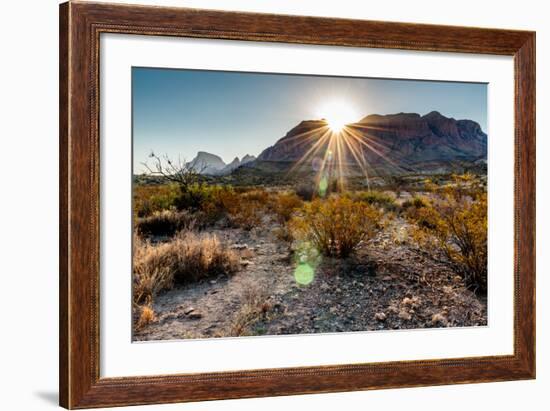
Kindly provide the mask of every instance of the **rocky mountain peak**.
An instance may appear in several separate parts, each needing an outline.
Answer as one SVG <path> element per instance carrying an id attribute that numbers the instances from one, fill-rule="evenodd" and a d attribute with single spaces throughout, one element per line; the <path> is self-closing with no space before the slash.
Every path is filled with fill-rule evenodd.
<path id="1" fill-rule="evenodd" d="M 241 160 L 241 164 L 245 164 L 249 162 L 253 161 L 257 158 L 256 157 L 252 155 L 246 154 Z"/>
<path id="2" fill-rule="evenodd" d="M 394 162 L 408 165 L 430 162 L 474 161 L 485 156 L 487 152 L 487 136 L 481 129 L 478 123 L 471 120 L 457 120 L 445 116 L 439 112 L 433 111 L 423 116 L 417 113 L 400 113 L 384 115 L 372 114 L 365 117 L 358 122 L 348 126 L 359 140 L 364 139 L 366 144 L 358 144 L 362 156 L 370 163 L 382 162 L 386 158 L 390 158 Z M 301 122 L 273 145 L 261 153 L 257 160 L 264 161 L 295 162 L 307 155 L 315 141 L 316 133 L 320 137 L 323 133 L 322 128 L 327 124 L 322 120 L 312 120 Z M 342 161 L 354 162 L 352 158 L 341 158 Z M 321 152 L 328 147 L 320 147 Z M 368 149 L 369 145 L 377 149 Z"/>

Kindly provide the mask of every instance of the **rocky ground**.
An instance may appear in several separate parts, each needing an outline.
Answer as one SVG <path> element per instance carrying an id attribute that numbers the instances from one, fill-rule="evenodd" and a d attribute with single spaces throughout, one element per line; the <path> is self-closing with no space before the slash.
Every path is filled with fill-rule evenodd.
<path id="1" fill-rule="evenodd" d="M 295 262 L 289 246 L 277 238 L 275 229 L 259 227 L 249 231 L 238 229 L 227 229 L 216 231 L 217 235 L 240 254 L 242 269 L 230 278 L 224 276 L 174 289 L 156 296 L 154 306 L 157 320 L 134 333 L 134 339 L 140 341 L 190 338 L 319 333 L 439 327 L 482 326 L 487 324 L 487 308 L 486 299 L 466 289 L 460 278 L 444 266 L 396 241 L 402 235 L 400 226 L 395 226 L 393 231 L 387 230 L 369 243 L 363 244 L 354 258 L 343 261 L 324 259 L 315 267 L 313 279 L 308 285 L 299 284 L 295 277 Z"/>

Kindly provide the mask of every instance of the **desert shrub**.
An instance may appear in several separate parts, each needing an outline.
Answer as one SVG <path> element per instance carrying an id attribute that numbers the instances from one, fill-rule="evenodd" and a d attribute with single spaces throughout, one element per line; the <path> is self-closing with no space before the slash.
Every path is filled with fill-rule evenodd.
<path id="1" fill-rule="evenodd" d="M 241 194 L 241 200 L 245 202 L 253 202 L 261 204 L 263 206 L 267 205 L 270 199 L 270 194 L 266 191 L 262 189 L 253 189 L 255 190 L 248 191 Z"/>
<path id="2" fill-rule="evenodd" d="M 351 254 L 364 239 L 372 238 L 381 227 L 381 212 L 371 205 L 344 197 L 330 197 L 324 200 L 318 199 L 304 205 L 299 215 L 292 218 L 289 224 L 295 238 L 304 241 L 310 241 L 323 255 L 342 258 Z"/>
<path id="3" fill-rule="evenodd" d="M 207 206 L 213 204 L 220 205 L 219 202 L 224 195 L 230 195 L 234 193 L 231 187 L 216 185 L 212 185 L 204 183 L 194 183 L 187 186 L 180 187 L 180 192 L 178 197 L 176 198 L 175 203 L 176 207 L 180 210 L 194 210 L 194 211 L 203 209 Z"/>
<path id="4" fill-rule="evenodd" d="M 254 189 L 248 186 L 238 185 L 240 186 L 235 186 L 233 189 L 235 193 L 240 194 L 248 192 Z"/>
<path id="5" fill-rule="evenodd" d="M 250 282 L 243 290 L 239 307 L 232 320 L 228 332 L 228 336 L 234 336 L 255 335 L 252 331 L 253 326 L 259 321 L 266 317 L 266 316 L 271 309 L 271 305 L 269 301 L 269 291 L 267 287 L 256 283 Z"/>
<path id="6" fill-rule="evenodd" d="M 264 205 L 256 201 L 242 201 L 242 198 L 240 201 L 236 201 L 229 206 L 227 218 L 230 226 L 242 228 L 246 230 L 250 230 L 261 225 L 264 209 Z"/>
<path id="7" fill-rule="evenodd" d="M 151 215 L 141 218 L 137 218 L 135 224 L 135 228 L 138 234 L 144 236 L 159 235 L 172 236 L 178 231 L 196 228 L 200 225 L 197 217 L 186 211 L 177 211 L 172 209 L 170 210 L 156 211 Z"/>
<path id="8" fill-rule="evenodd" d="M 250 230 L 255 227 L 259 226 L 262 222 L 262 218 L 267 209 L 270 202 L 271 202 L 270 195 L 266 190 L 257 190 L 247 191 L 240 194 L 233 193 L 233 196 L 225 196 L 221 202 L 219 208 L 222 209 L 230 226 L 242 228 L 246 230 Z"/>
<path id="9" fill-rule="evenodd" d="M 406 187 L 406 181 L 404 177 L 395 175 L 393 176 L 389 176 L 385 178 L 385 182 L 388 188 L 392 190 L 395 194 L 396 198 L 400 198 L 402 190 Z"/>
<path id="10" fill-rule="evenodd" d="M 428 204 L 427 200 L 425 198 L 418 196 L 414 196 L 412 199 L 404 201 L 401 206 L 403 210 L 407 211 L 408 210 L 413 209 L 413 211 L 427 206 Z"/>
<path id="11" fill-rule="evenodd" d="M 316 195 L 316 189 L 314 183 L 309 183 L 311 184 L 301 184 L 296 187 L 295 192 L 302 200 L 307 201 L 311 201 Z"/>
<path id="12" fill-rule="evenodd" d="M 179 187 L 175 184 L 163 184 L 161 185 L 134 185 L 133 192 L 133 197 L 134 201 L 133 206 L 135 217 L 146 217 L 154 213 L 174 207 L 177 198 L 179 194 Z"/>
<path id="13" fill-rule="evenodd" d="M 170 184 L 151 186 L 134 186 L 134 212 L 136 217 L 141 218 L 148 217 L 154 215 L 158 217 L 159 213 L 165 210 L 174 209 L 180 211 L 197 212 L 202 211 L 203 223 L 212 223 L 223 217 L 228 205 L 233 202 L 237 194 L 231 186 L 212 185 L 205 183 L 194 182 L 187 185 Z"/>
<path id="14" fill-rule="evenodd" d="M 231 187 L 220 187 L 220 188 L 212 191 L 208 201 L 204 201 L 201 206 L 201 210 L 204 215 L 204 219 L 207 225 L 210 225 L 226 217 L 230 210 L 234 210 L 240 202 L 239 197 L 240 197 Z"/>
<path id="15" fill-rule="evenodd" d="M 383 208 L 386 210 L 396 210 L 395 200 L 393 196 L 384 192 L 378 191 L 366 191 L 355 194 L 356 199 L 360 201 L 366 202 L 368 204 Z"/>
<path id="16" fill-rule="evenodd" d="M 261 223 L 261 214 L 269 201 L 269 193 L 263 190 L 249 190 L 238 193 L 231 187 L 216 185 L 200 184 L 196 183 L 189 186 L 181 195 L 177 200 L 176 203 L 179 208 L 201 212 L 202 222 L 206 225 L 211 225 L 222 219 L 226 218 L 230 226 L 239 227 L 246 229 L 250 229 Z"/>
<path id="17" fill-rule="evenodd" d="M 277 217 L 280 223 L 284 223 L 290 220 L 290 219 L 297 209 L 299 209 L 303 204 L 303 202 L 297 194 L 291 193 L 279 193 L 274 199 L 272 207 L 273 211 Z"/>
<path id="18" fill-rule="evenodd" d="M 291 244 L 294 239 L 292 233 L 289 229 L 286 224 L 284 224 L 280 226 L 273 229 L 272 231 L 276 239 L 281 242 Z"/>
<path id="19" fill-rule="evenodd" d="M 137 304 L 151 301 L 153 296 L 163 290 L 172 288 L 174 284 L 192 282 L 215 275 L 224 274 L 230 275 L 239 269 L 239 259 L 237 253 L 219 241 L 218 237 L 214 235 L 203 233 L 198 234 L 190 231 L 185 231 L 178 234 L 175 239 L 167 243 L 155 245 L 137 238 L 134 241 L 134 302 Z"/>
<path id="20" fill-rule="evenodd" d="M 485 192 L 473 190 L 471 186 L 465 188 L 460 185 L 449 185 L 437 191 L 426 205 L 420 208 L 414 208 L 407 213 L 409 220 L 414 223 L 412 231 L 412 237 L 423 249 L 441 253 L 445 256 L 446 261 L 454 271 L 463 277 L 466 284 L 476 289 L 486 290 L 487 284 L 487 196 Z"/>

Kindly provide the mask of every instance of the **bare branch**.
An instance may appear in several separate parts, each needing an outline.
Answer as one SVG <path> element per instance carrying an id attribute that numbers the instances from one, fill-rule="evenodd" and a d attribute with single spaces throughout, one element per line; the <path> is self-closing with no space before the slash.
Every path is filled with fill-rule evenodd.
<path id="1" fill-rule="evenodd" d="M 204 167 L 197 171 L 195 165 L 192 165 L 179 157 L 176 163 L 166 154 L 160 157 L 152 151 L 149 156 L 153 164 L 151 165 L 147 162 L 143 162 L 142 164 L 147 171 L 149 175 L 162 177 L 169 181 L 179 184 L 182 189 L 186 190 L 189 186 L 197 181 L 200 175 L 207 167 Z"/>

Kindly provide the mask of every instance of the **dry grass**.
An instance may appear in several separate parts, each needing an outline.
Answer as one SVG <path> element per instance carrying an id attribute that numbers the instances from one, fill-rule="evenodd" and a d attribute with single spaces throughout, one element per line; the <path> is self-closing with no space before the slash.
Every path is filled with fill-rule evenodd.
<path id="1" fill-rule="evenodd" d="M 172 236 L 177 232 L 183 230 L 190 230 L 196 228 L 198 228 L 199 225 L 197 217 L 186 211 L 178 211 L 171 209 L 170 210 L 156 211 L 146 217 L 136 219 L 135 228 L 140 235 L 145 236 L 157 235 L 166 236 Z"/>
<path id="2" fill-rule="evenodd" d="M 239 259 L 237 253 L 220 242 L 217 236 L 203 233 L 198 234 L 190 231 L 185 231 L 178 234 L 175 239 L 167 243 L 157 245 L 141 240 L 136 236 L 134 243 L 134 302 L 137 304 L 151 301 L 155 294 L 163 290 L 172 288 L 174 284 L 191 282 L 219 274 L 231 274 L 237 271 L 239 267 Z"/>
<path id="3" fill-rule="evenodd" d="M 149 241 L 145 241 L 136 234 L 134 237 L 133 250 L 134 248 L 133 261 L 133 300 L 135 304 L 150 304 L 154 295 L 163 290 L 172 288 L 174 284 L 174 278 L 168 266 L 164 264 L 165 256 L 164 250 L 159 246 L 152 245 Z"/>
<path id="4" fill-rule="evenodd" d="M 268 300 L 269 296 L 268 289 L 264 286 L 253 283 L 251 283 L 243 289 L 244 291 L 241 297 L 241 304 L 240 308 L 236 313 L 228 332 L 228 336 L 236 336 L 255 335 L 251 330 L 252 326 L 260 320 L 265 317 L 267 313 L 271 310 L 271 305 Z"/>
<path id="5" fill-rule="evenodd" d="M 143 328 L 147 325 L 151 323 L 156 321 L 156 315 L 153 309 L 149 306 L 146 305 L 141 307 L 141 312 L 139 318 L 137 322 L 136 329 L 138 330 Z"/>

